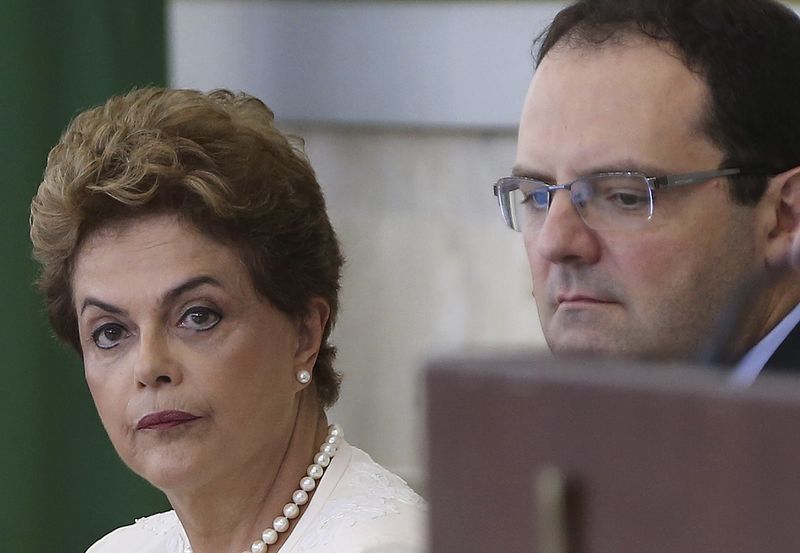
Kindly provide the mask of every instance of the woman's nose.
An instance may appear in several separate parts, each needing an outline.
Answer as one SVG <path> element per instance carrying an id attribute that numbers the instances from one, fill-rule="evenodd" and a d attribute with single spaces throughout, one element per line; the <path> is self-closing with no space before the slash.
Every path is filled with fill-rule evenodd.
<path id="1" fill-rule="evenodd" d="M 170 344 L 169 336 L 165 332 L 151 331 L 143 331 L 140 335 L 138 354 L 134 369 L 134 376 L 139 387 L 153 387 L 179 383 L 182 375 L 178 354 Z"/>

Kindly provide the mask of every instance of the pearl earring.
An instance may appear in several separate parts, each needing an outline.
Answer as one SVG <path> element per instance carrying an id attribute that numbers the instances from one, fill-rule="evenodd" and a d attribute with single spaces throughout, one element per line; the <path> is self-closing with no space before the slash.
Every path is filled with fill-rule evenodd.
<path id="1" fill-rule="evenodd" d="M 301 370 L 296 373 L 296 377 L 298 381 L 299 382 L 304 385 L 309 383 L 311 380 L 311 374 L 309 371 L 305 370 Z"/>

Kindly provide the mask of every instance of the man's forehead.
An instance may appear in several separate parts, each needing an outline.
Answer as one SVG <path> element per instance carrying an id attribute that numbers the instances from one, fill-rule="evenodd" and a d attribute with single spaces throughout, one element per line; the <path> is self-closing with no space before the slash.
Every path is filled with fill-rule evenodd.
<path id="1" fill-rule="evenodd" d="M 690 159 L 692 155 L 684 150 L 701 146 L 717 153 L 703 131 L 709 92 L 704 81 L 691 71 L 672 53 L 667 52 L 657 41 L 642 39 L 606 44 L 599 50 L 564 46 L 548 53 L 534 76 L 525 102 L 520 127 L 517 169 L 525 173 L 538 171 L 537 176 L 559 177 L 563 180 L 565 174 L 578 176 L 604 169 L 622 168 L 650 172 L 668 169 L 673 171 L 676 157 Z"/>
<path id="2" fill-rule="evenodd" d="M 691 80 L 705 88 L 706 84 L 702 76 L 689 68 L 675 47 L 670 42 L 655 40 L 641 35 L 629 34 L 617 39 L 609 40 L 598 44 L 565 40 L 554 45 L 541 62 L 534 75 L 545 72 L 552 66 L 560 69 L 578 67 L 584 72 L 598 66 L 603 70 L 611 70 L 604 73 L 604 77 L 624 84 L 626 78 L 646 75 L 651 78 L 658 77 L 680 78 L 687 81 Z"/>

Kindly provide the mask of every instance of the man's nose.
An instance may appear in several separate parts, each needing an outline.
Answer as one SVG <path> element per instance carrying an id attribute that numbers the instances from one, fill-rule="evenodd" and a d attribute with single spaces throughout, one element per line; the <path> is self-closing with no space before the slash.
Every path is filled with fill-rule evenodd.
<path id="1" fill-rule="evenodd" d="M 539 228 L 527 231 L 531 235 L 525 238 L 532 241 L 532 246 L 537 254 L 553 263 L 571 263 L 591 264 L 596 262 L 600 256 L 600 243 L 595 232 L 586 225 L 573 204 L 568 190 L 559 190 L 554 192 L 549 210 Z"/>
<path id="2" fill-rule="evenodd" d="M 156 387 L 170 384 L 174 385 L 180 383 L 182 376 L 182 372 L 178 357 L 166 333 L 155 330 L 142 331 L 140 335 L 138 354 L 134 369 L 134 377 L 138 387 Z"/>

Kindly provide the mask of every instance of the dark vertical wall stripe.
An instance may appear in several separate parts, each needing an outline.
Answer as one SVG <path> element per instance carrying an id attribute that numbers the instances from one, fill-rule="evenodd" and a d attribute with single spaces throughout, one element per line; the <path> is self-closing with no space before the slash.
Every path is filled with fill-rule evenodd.
<path id="1" fill-rule="evenodd" d="M 41 303 L 32 285 L 36 272 L 27 235 L 28 205 L 41 177 L 47 152 L 71 117 L 83 109 L 135 86 L 166 83 L 164 1 L 142 0 L 4 0 L 0 5 L 0 190 L 0 289 L 3 293 L 0 314 L 0 551 L 48 552 L 57 551 L 81 552 L 108 530 L 132 521 L 133 517 L 166 508 L 163 496 L 124 467 L 107 441 L 83 381 L 79 358 L 52 339 Z"/>

